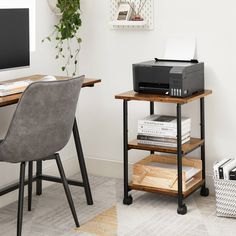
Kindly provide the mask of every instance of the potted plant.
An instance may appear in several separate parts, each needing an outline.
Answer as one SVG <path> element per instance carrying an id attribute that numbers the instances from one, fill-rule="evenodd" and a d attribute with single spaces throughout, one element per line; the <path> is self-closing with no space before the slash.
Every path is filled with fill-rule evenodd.
<path id="1" fill-rule="evenodd" d="M 56 58 L 57 59 L 61 58 L 64 59 L 64 65 L 60 68 L 67 73 L 67 76 L 69 76 L 69 66 L 73 65 L 74 69 L 71 76 L 75 76 L 77 72 L 78 62 L 77 58 L 80 50 L 81 39 L 79 36 L 78 32 L 82 22 L 81 20 L 80 7 L 80 0 L 48 0 L 49 5 L 52 9 L 53 4 L 55 4 L 56 8 L 54 8 L 55 12 L 58 17 L 58 23 L 54 26 L 54 30 L 49 36 L 42 40 L 43 42 L 46 40 L 50 41 L 55 40 L 57 45 L 55 47 L 57 51 Z M 75 40 L 75 44 L 74 43 Z"/>

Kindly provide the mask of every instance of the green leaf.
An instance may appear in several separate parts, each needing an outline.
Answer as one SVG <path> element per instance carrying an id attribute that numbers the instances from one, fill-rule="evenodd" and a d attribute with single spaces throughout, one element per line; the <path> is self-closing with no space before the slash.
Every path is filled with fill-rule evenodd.
<path id="1" fill-rule="evenodd" d="M 64 45 L 65 42 L 67 46 L 67 44 L 68 39 L 70 44 L 70 39 L 74 39 L 78 42 L 76 43 L 79 44 L 83 41 L 82 40 L 79 36 L 79 30 L 82 24 L 81 17 L 80 4 L 80 0 L 59 0 L 55 1 L 57 2 L 56 6 L 60 9 L 61 15 L 59 18 L 59 22 L 58 23 L 54 25 L 54 29 L 53 33 L 50 35 L 41 41 L 44 42 L 47 40 L 50 42 L 52 41 L 56 41 L 55 49 L 57 50 L 57 55 L 54 57 L 57 59 L 61 57 L 63 58 L 67 58 L 68 57 L 64 55 Z M 69 52 L 68 59 L 74 61 L 75 66 L 79 62 L 75 59 L 79 52 L 79 46 L 76 47 L 78 48 L 72 49 L 74 48 L 69 46 Z M 62 71 L 67 71 L 66 65 L 62 67 L 61 66 Z M 74 76 L 75 74 L 75 70 L 73 74 Z M 65 46 L 66 49 L 68 47 L 66 46 Z"/>

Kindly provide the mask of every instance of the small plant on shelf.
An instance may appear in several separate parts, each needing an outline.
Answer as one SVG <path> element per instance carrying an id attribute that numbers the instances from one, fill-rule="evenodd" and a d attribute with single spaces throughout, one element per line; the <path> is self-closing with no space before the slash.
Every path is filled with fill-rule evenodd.
<path id="1" fill-rule="evenodd" d="M 66 72 L 67 76 L 69 76 L 69 66 L 73 66 L 74 68 L 71 76 L 75 76 L 77 72 L 78 62 L 78 55 L 80 51 L 81 38 L 79 36 L 78 32 L 82 24 L 80 10 L 80 0 L 57 0 L 56 6 L 59 10 L 60 14 L 56 14 L 60 17 L 58 23 L 54 26 L 54 30 L 49 36 L 42 40 L 43 43 L 46 40 L 51 42 L 53 39 L 57 42 L 55 47 L 57 51 L 56 59 L 63 58 L 65 61 L 64 65 L 61 68 L 61 70 Z M 74 40 L 75 42 L 75 49 L 72 45 Z"/>

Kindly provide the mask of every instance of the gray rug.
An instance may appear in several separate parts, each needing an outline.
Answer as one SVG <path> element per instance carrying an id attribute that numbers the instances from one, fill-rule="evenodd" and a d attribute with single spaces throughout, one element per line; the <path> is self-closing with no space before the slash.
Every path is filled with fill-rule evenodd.
<path id="1" fill-rule="evenodd" d="M 83 188 L 71 187 L 73 197 L 80 223 L 82 226 L 87 226 L 97 218 L 104 215 L 105 212 L 115 206 L 116 214 L 117 236 L 156 236 L 177 235 L 199 236 L 210 235 L 219 236 L 224 234 L 228 236 L 235 235 L 236 229 L 236 220 L 232 219 L 220 218 L 215 216 L 215 202 L 213 197 L 203 198 L 197 193 L 185 200 L 188 208 L 188 212 L 184 217 L 176 213 L 177 202 L 175 198 L 154 194 L 135 191 L 132 194 L 135 202 L 129 206 L 122 205 L 122 180 L 102 177 L 90 176 L 90 181 L 94 202 L 94 206 L 87 206 Z M 32 212 L 27 212 L 26 200 L 25 203 L 23 229 L 23 236 L 58 236 L 99 235 L 90 232 L 88 229 L 83 232 L 76 231 L 72 216 L 67 203 L 62 185 L 55 184 L 43 190 L 43 196 L 33 196 L 33 201 Z M 14 236 L 16 231 L 16 219 L 17 201 L 5 207 L 0 209 L 0 236 Z M 73 178 L 80 178 L 76 176 Z"/>

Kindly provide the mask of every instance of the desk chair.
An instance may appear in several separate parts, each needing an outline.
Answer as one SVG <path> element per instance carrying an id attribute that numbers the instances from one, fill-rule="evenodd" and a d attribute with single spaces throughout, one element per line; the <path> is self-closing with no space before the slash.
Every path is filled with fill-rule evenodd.
<path id="1" fill-rule="evenodd" d="M 17 231 L 17 236 L 21 236 L 22 229 L 23 209 L 25 177 L 25 169 L 26 163 L 30 163 L 30 169 L 32 169 L 32 161 L 55 159 L 57 164 L 67 198 L 76 226 L 79 227 L 79 223 L 77 217 L 74 205 L 65 175 L 59 154 L 57 152 L 61 150 L 67 143 L 71 135 L 79 94 L 84 78 L 85 77 L 80 77 L 63 81 L 41 82 L 32 83 L 24 92 L 19 102 L 5 138 L 0 144 L 0 162 L 20 163 L 19 195 L 18 202 Z"/>

